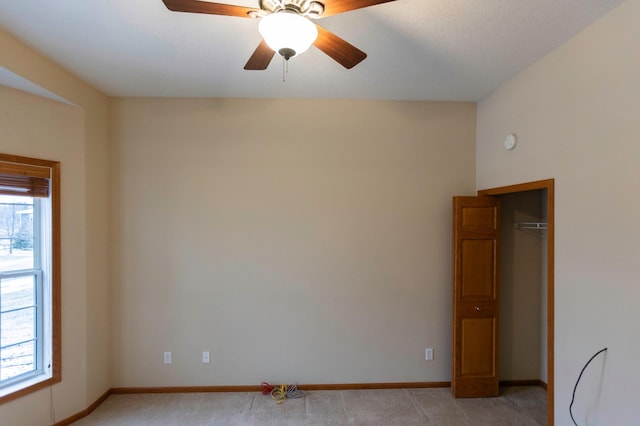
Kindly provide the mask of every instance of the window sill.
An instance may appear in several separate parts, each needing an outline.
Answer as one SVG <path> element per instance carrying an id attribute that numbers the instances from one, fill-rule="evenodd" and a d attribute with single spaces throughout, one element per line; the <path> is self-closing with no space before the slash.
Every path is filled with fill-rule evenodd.
<path id="1" fill-rule="evenodd" d="M 54 380 L 50 374 L 46 374 L 39 374 L 27 379 L 0 389 L 0 404 L 10 401 L 22 396 L 44 388 L 57 382 L 60 380 Z"/>

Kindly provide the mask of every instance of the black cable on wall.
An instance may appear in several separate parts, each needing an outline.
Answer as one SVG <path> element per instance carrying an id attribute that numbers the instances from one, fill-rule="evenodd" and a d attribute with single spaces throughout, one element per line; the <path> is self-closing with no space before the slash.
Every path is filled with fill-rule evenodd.
<path id="1" fill-rule="evenodd" d="M 572 420 L 575 426 L 579 426 L 578 425 L 573 416 L 572 409 L 575 399 L 576 391 L 581 378 L 584 372 L 590 363 L 601 353 L 606 352 L 608 348 L 605 347 L 594 354 L 587 362 L 582 369 L 578 377 L 574 387 L 571 402 L 569 406 L 569 412 Z"/>

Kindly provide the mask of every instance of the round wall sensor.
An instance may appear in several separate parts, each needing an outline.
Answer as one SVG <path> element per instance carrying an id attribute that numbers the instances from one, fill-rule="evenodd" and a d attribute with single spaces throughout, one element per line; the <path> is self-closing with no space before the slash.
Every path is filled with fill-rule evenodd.
<path id="1" fill-rule="evenodd" d="M 515 134 L 511 134 L 507 135 L 504 141 L 504 146 L 507 150 L 511 150 L 515 148 L 517 141 L 517 139 Z"/>

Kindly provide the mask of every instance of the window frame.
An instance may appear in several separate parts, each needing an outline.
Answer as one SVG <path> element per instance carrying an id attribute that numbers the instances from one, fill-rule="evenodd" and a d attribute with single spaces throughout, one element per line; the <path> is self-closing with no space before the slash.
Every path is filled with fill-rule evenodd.
<path id="1" fill-rule="evenodd" d="M 0 280 L 5 279 L 13 279 L 32 276 L 35 288 L 36 286 L 34 305 L 17 308 L 16 310 L 21 310 L 33 308 L 35 312 L 34 330 L 34 335 L 31 341 L 35 341 L 35 369 L 5 380 L 3 386 L 10 388 L 13 386 L 20 386 L 21 383 L 27 383 L 40 377 L 45 374 L 44 359 L 50 359 L 48 352 L 43 344 L 36 343 L 43 338 L 48 328 L 45 324 L 44 314 L 45 308 L 42 299 L 46 298 L 46 291 L 43 278 L 45 272 L 40 268 L 33 268 L 4 272 L 0 272 Z M 5 348 L 26 343 L 29 341 L 22 341 L 2 347 Z M 1 313 L 13 312 L 10 310 Z M 46 338 L 47 343 L 50 338 Z"/>
<path id="2" fill-rule="evenodd" d="M 34 167 L 41 169 L 49 169 L 49 197 L 51 205 L 51 281 L 49 290 L 51 294 L 51 352 L 51 376 L 40 380 L 43 375 L 37 375 L 23 381 L 24 386 L 0 397 L 0 405 L 42 389 L 49 387 L 62 380 L 61 329 L 61 253 L 60 194 L 60 162 L 6 154 L 0 154 L 0 167 L 11 170 L 7 174 L 29 176 Z M 14 386 L 19 387 L 18 382 Z"/>

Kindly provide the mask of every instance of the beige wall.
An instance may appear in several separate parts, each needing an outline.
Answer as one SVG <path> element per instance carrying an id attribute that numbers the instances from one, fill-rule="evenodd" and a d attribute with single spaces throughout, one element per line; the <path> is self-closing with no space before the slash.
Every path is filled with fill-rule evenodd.
<path id="1" fill-rule="evenodd" d="M 62 209 L 61 215 L 62 241 L 62 308 L 65 318 L 62 329 L 63 343 L 62 352 L 64 381 L 54 387 L 53 396 L 56 410 L 69 413 L 77 407 L 76 401 L 67 397 L 85 388 L 86 362 L 86 322 L 83 310 L 85 294 L 85 242 L 84 189 L 85 181 L 82 113 L 80 109 L 0 86 L 0 131 L 1 151 L 5 153 L 61 161 L 61 204 L 70 207 Z M 3 405 L 0 410 L 0 424 L 42 425 L 50 423 L 49 415 L 50 399 L 49 392 L 45 390 Z M 40 406 L 43 410 L 33 409 Z"/>
<path id="2" fill-rule="evenodd" d="M 110 388 L 109 354 L 108 265 L 108 212 L 109 208 L 108 153 L 108 100 L 104 95 L 0 29 L 0 68 L 77 106 L 73 108 L 66 105 L 22 94 L 3 88 L 2 103 L 9 117 L 27 114 L 20 118 L 29 122 L 16 129 L 14 121 L 5 120 L 3 126 L 10 126 L 15 137 L 21 137 L 22 142 L 17 146 L 15 140 L 0 138 L 0 151 L 62 160 L 63 191 L 67 190 L 66 200 L 63 192 L 62 214 L 72 218 L 63 228 L 63 274 L 70 274 L 68 280 L 63 279 L 63 382 L 54 387 L 55 417 L 60 420 L 84 409 Z M 7 418 L 12 422 L 0 424 L 16 424 L 16 419 L 21 419 L 21 424 L 48 425 L 50 416 L 49 392 L 46 390 L 0 406 L 0 419 Z M 77 120 L 70 128 L 59 128 L 49 118 L 50 113 L 54 117 L 72 113 Z M 55 127 L 51 137 L 46 134 L 49 124 Z M 73 242 L 71 249 L 65 246 L 65 240 Z M 24 106 L 33 104 L 33 112 Z M 39 138 L 30 138 L 37 133 Z"/>
<path id="3" fill-rule="evenodd" d="M 475 104 L 466 103 L 265 100 L 121 99 L 112 102 L 114 247 L 113 330 L 114 386 L 229 385 L 258 385 L 261 381 L 313 383 L 448 381 L 450 373 L 450 208 L 452 195 L 474 193 Z M 201 365 L 200 352 L 211 350 L 212 364 Z M 162 365 L 162 352 L 173 351 L 173 365 Z M 424 350 L 435 347 L 435 361 L 424 361 Z"/>
<path id="4" fill-rule="evenodd" d="M 584 363 L 600 348 L 609 347 L 606 358 L 598 358 L 582 378 L 574 410 L 578 424 L 634 424 L 638 421 L 637 390 L 640 386 L 640 342 L 638 336 L 640 288 L 639 284 L 640 199 L 637 192 L 640 187 L 640 57 L 637 53 L 640 36 L 640 2 L 630 0 L 504 85 L 478 105 L 477 187 L 486 188 L 553 177 L 556 181 L 555 216 L 556 231 L 555 248 L 555 417 L 558 425 L 570 424 L 568 409 L 574 383 Z M 501 147 L 504 136 L 511 132 L 519 134 L 518 148 L 510 152 Z"/>

